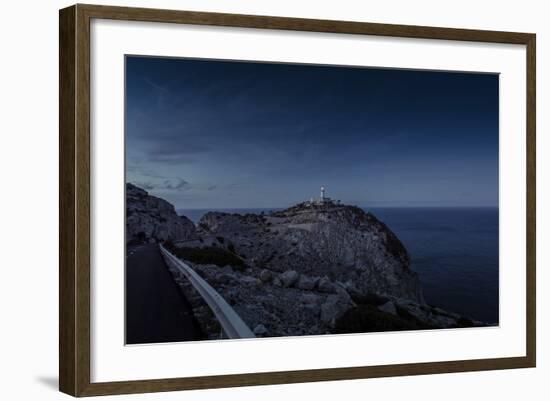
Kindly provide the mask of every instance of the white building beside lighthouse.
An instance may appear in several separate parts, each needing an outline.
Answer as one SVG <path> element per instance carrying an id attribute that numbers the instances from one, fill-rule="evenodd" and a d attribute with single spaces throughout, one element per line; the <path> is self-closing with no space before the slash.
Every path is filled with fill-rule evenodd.
<path id="1" fill-rule="evenodd" d="M 324 206 L 339 205 L 341 201 L 337 200 L 334 200 L 329 197 L 326 196 L 326 190 L 324 186 L 320 186 L 320 195 L 318 199 L 313 198 L 313 196 L 309 201 L 303 202 L 306 207 L 320 206 Z"/>

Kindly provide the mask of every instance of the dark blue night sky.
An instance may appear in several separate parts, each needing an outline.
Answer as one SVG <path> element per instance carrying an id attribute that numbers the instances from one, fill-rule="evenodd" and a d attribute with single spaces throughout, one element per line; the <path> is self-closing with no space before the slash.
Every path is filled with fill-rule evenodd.
<path id="1" fill-rule="evenodd" d="M 126 59 L 126 131 L 127 179 L 183 209 L 250 208 L 285 207 L 317 195 L 320 185 L 327 187 L 327 195 L 349 204 L 367 206 L 498 206 L 498 75 L 454 73 L 287 64 L 277 64 L 138 57 L 131 56 Z"/>

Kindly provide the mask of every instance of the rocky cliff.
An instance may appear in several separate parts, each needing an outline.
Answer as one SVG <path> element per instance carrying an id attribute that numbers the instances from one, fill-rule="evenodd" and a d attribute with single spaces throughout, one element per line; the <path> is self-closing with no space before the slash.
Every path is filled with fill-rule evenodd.
<path id="1" fill-rule="evenodd" d="M 331 204 L 325 205 L 300 204 L 288 209 L 266 215 L 243 215 L 213 212 L 207 214 L 199 221 L 199 233 L 204 237 L 212 236 L 224 238 L 226 246 L 230 245 L 235 253 L 246 259 L 248 265 L 278 273 L 293 271 L 300 275 L 316 280 L 326 276 L 332 282 L 337 283 L 352 295 L 376 294 L 406 299 L 423 304 L 423 297 L 417 274 L 411 270 L 409 256 L 403 245 L 391 230 L 374 216 L 357 207 Z"/>
<path id="2" fill-rule="evenodd" d="M 196 230 L 194 225 L 186 216 L 178 216 L 173 206 L 168 202 L 164 200 L 150 195 L 144 190 L 130 183 L 126 183 L 126 239 L 127 243 L 134 242 L 156 242 L 170 240 L 184 240 L 194 238 L 196 234 Z"/>
<path id="3" fill-rule="evenodd" d="M 409 256 L 403 245 L 391 230 L 373 215 L 359 208 L 330 202 L 322 204 L 303 203 L 282 211 L 265 214 L 238 214 L 211 212 L 204 215 L 199 222 L 196 240 L 167 244 L 171 251 L 191 266 L 225 298 L 258 336 L 285 336 L 445 327 L 457 327 L 459 316 L 433 312 L 433 308 L 425 304 L 417 274 L 411 270 Z M 205 331 L 215 338 L 219 332 L 215 320 L 196 292 L 177 271 L 173 271 L 174 277 L 194 307 L 195 312 Z"/>
<path id="4" fill-rule="evenodd" d="M 127 236 L 129 241 L 163 242 L 165 247 L 190 266 L 218 291 L 258 336 L 286 336 L 323 334 L 474 326 L 483 324 L 425 303 L 417 274 L 411 268 L 407 250 L 393 232 L 373 215 L 356 207 L 331 203 L 302 203 L 282 211 L 265 214 L 236 214 L 211 212 L 204 215 L 196 228 L 188 218 L 177 215 L 172 205 L 131 184 L 127 184 Z M 212 338 L 218 338 L 221 329 L 212 312 L 189 282 L 179 271 L 171 269 L 174 278 L 192 306 L 193 312 L 204 332 Z"/>

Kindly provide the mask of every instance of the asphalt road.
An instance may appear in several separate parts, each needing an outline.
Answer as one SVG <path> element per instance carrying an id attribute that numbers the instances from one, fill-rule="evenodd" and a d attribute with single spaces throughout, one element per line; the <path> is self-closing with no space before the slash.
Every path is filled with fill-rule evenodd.
<path id="1" fill-rule="evenodd" d="M 188 302 L 178 288 L 166 266 L 157 245 L 149 244 L 127 247 L 126 264 L 126 344 L 135 344 L 186 341 L 200 339 L 201 333 Z"/>

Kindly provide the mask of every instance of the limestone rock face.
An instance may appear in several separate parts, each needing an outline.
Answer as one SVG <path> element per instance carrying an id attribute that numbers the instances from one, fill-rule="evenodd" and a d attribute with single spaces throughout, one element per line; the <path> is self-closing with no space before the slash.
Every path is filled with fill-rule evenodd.
<path id="1" fill-rule="evenodd" d="M 178 216 L 173 205 L 162 199 L 150 195 L 144 190 L 132 184 L 126 183 L 126 239 L 127 243 L 134 242 L 156 242 L 168 240 L 185 240 L 194 238 L 196 235 L 196 229 L 193 223 L 186 216 Z"/>
<path id="2" fill-rule="evenodd" d="M 334 293 L 333 282 L 344 283 L 349 292 L 357 295 L 376 294 L 406 299 L 422 304 L 424 301 L 417 274 L 411 270 L 409 256 L 404 246 L 391 230 L 371 213 L 367 213 L 358 207 L 336 204 L 320 206 L 300 204 L 285 210 L 267 214 L 235 214 L 216 212 L 207 213 L 199 222 L 199 235 L 210 236 L 222 236 L 232 243 L 236 253 L 246 258 L 248 263 L 256 267 L 281 273 L 294 270 L 298 276 L 322 277 L 316 284 L 321 292 Z M 302 287 L 309 287 L 310 283 L 302 281 Z"/>
<path id="3" fill-rule="evenodd" d="M 400 241 L 387 226 L 373 215 L 357 207 L 330 202 L 318 204 L 302 203 L 282 211 L 263 214 L 237 214 L 211 212 L 204 215 L 197 227 L 185 216 L 178 216 L 171 204 L 131 184 L 127 184 L 127 242 L 156 242 L 172 240 L 164 244 L 168 250 L 183 260 L 221 295 L 257 336 L 289 336 L 321 334 L 482 326 L 487 324 L 425 304 L 417 274 L 410 267 L 409 255 Z M 208 338 L 218 338 L 221 326 L 202 297 L 178 269 L 168 266 L 176 282 L 190 302 L 195 316 Z"/>

